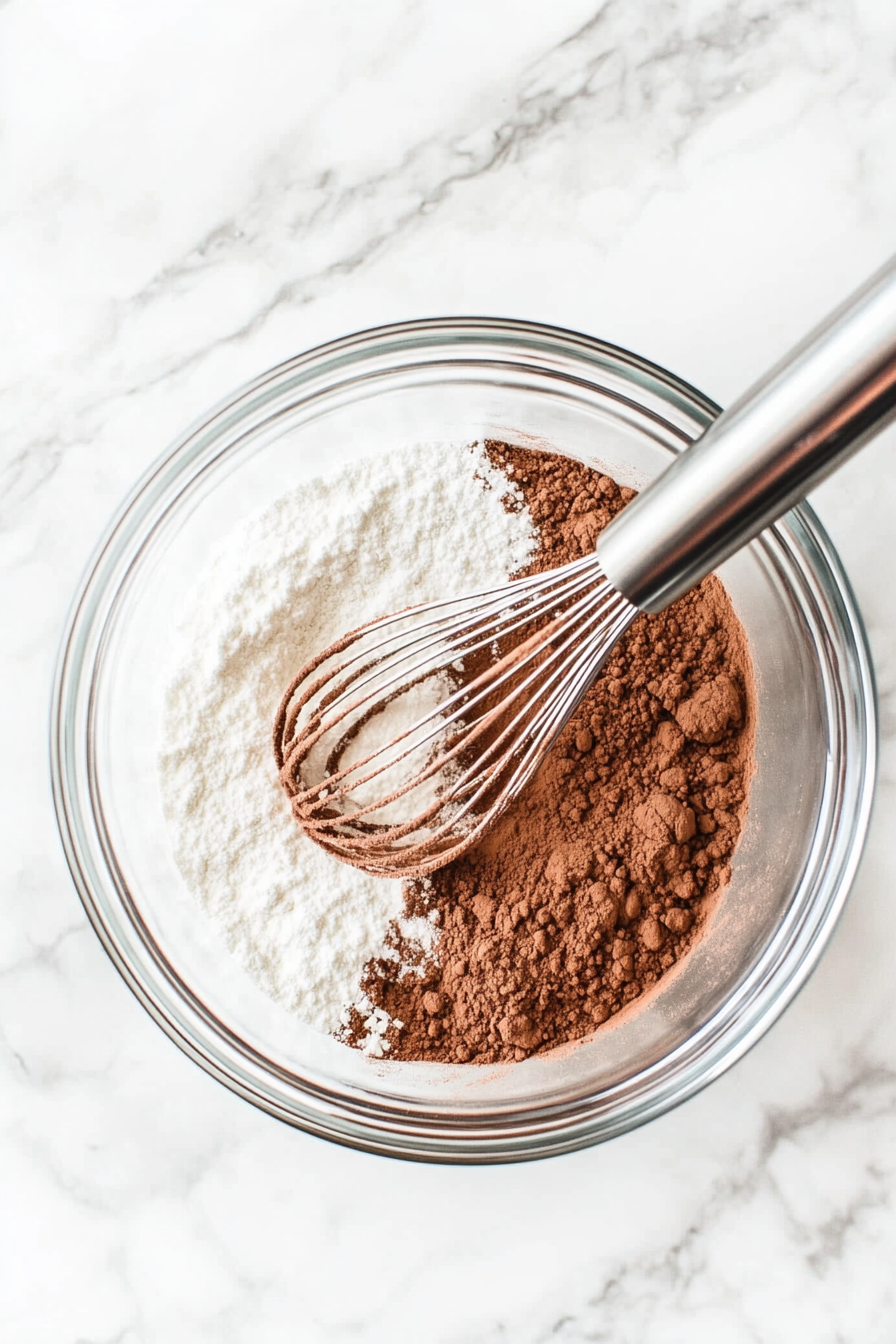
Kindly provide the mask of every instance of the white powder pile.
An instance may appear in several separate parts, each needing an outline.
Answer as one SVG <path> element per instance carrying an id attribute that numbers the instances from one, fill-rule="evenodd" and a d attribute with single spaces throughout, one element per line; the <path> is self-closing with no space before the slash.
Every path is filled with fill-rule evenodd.
<path id="1" fill-rule="evenodd" d="M 241 525 L 223 541 L 187 600 L 163 714 L 160 778 L 175 857 L 186 882 L 221 929 L 231 950 L 267 993 L 323 1032 L 337 1031 L 350 1003 L 367 1010 L 358 985 L 368 959 L 387 954 L 383 942 L 391 921 L 401 921 L 401 881 L 373 878 L 328 856 L 300 832 L 278 780 L 270 741 L 273 718 L 286 685 L 309 658 L 360 623 L 409 605 L 500 583 L 527 561 L 535 546 L 535 529 L 521 496 L 479 448 L 424 445 L 369 459 L 309 482 Z M 402 932 L 430 951 L 437 931 L 423 919 L 402 923 Z M 369 1050 L 378 1053 L 387 1024 L 370 1020 Z M 510 492 L 520 509 L 509 513 L 501 502 Z"/>

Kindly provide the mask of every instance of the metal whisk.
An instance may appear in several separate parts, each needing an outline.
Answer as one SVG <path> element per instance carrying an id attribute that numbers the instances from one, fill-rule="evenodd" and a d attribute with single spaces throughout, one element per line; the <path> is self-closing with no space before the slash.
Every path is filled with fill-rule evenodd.
<path id="1" fill-rule="evenodd" d="M 462 853 L 480 837 L 532 777 L 619 639 L 639 611 L 660 612 L 800 499 L 896 415 L 896 257 L 705 432 L 602 533 L 593 556 L 484 592 L 410 608 L 353 631 L 301 669 L 283 697 L 274 726 L 274 755 L 296 817 L 310 837 L 334 855 L 373 874 L 422 876 Z"/>

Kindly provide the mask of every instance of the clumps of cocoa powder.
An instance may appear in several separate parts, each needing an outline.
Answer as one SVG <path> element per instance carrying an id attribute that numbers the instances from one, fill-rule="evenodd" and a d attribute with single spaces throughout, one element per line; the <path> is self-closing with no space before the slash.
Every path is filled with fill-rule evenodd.
<path id="1" fill-rule="evenodd" d="M 698 939 L 715 895 L 729 878 L 729 862 L 740 832 L 752 763 L 751 673 L 744 635 L 720 582 L 712 576 L 662 614 L 639 617 L 614 651 L 536 778 L 477 848 L 406 889 L 406 914 L 428 916 L 440 929 L 436 961 L 412 971 L 396 932 L 397 959 L 370 962 L 362 985 L 371 1003 L 402 1024 L 389 1032 L 393 1059 L 488 1063 L 517 1059 L 586 1036 L 655 985 Z M 598 534 L 633 495 L 601 473 L 569 458 L 488 441 L 489 459 L 520 487 L 540 533 L 539 551 L 525 573 L 542 572 L 593 550 Z M 346 1038 L 360 1044 L 364 1025 L 356 1013 Z"/>

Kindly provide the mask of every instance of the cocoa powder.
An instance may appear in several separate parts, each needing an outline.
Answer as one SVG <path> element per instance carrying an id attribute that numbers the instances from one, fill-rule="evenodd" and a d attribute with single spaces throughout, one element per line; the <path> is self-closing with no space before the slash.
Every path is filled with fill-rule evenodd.
<path id="1" fill-rule="evenodd" d="M 659 616 L 639 616 L 619 643 L 536 777 L 480 845 L 429 877 L 406 885 L 406 913 L 429 916 L 440 928 L 436 960 L 408 970 L 411 953 L 393 933 L 398 959 L 369 962 L 362 985 L 371 1002 L 402 1024 L 389 1032 L 392 1059 L 487 1063 L 517 1059 L 587 1035 L 657 984 L 698 939 L 715 897 L 730 877 L 729 862 L 741 829 L 752 765 L 753 724 L 750 664 L 743 632 L 721 583 L 712 576 Z M 601 530 L 634 494 L 588 466 L 561 456 L 488 440 L 488 458 L 518 484 L 540 532 L 539 550 L 525 573 L 542 572 L 591 551 Z M 359 1045 L 364 1023 L 356 1013 L 346 1038 Z"/>

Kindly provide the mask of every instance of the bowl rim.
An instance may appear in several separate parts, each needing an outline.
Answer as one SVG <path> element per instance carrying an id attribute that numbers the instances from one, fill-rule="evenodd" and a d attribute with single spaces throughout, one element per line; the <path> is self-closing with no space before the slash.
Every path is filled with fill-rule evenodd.
<path id="1" fill-rule="evenodd" d="M 518 319 L 450 317 L 413 320 L 365 329 L 309 349 L 262 373 L 223 399 L 186 429 L 139 478 L 110 521 L 79 580 L 62 635 L 51 698 L 50 759 L 54 806 L 65 856 L 84 908 L 108 955 L 135 996 L 180 1049 L 220 1082 L 267 1113 L 316 1135 L 381 1155 L 469 1164 L 525 1160 L 575 1150 L 635 1128 L 691 1097 L 740 1059 L 778 1018 L 810 977 L 838 921 L 861 856 L 871 812 L 877 761 L 876 689 L 866 634 L 853 591 L 833 546 L 810 506 L 803 502 L 763 534 L 762 544 L 796 559 L 835 611 L 852 676 L 840 713 L 857 749 L 850 763 L 852 796 L 848 833 L 840 835 L 836 871 L 831 869 L 814 926 L 791 946 L 783 963 L 767 969 L 742 1005 L 735 1027 L 705 1022 L 702 1064 L 683 1075 L 674 1071 L 675 1060 L 693 1036 L 638 1076 L 657 1075 L 651 1088 L 614 1114 L 594 1113 L 587 1098 L 573 1105 L 502 1114 L 482 1124 L 467 1112 L 461 1124 L 422 1106 L 412 1126 L 405 1106 L 365 1107 L 312 1085 L 301 1093 L 307 1103 L 286 1105 L 265 1079 L 278 1071 L 270 1060 L 261 1070 L 239 1038 L 197 1000 L 185 1006 L 183 985 L 173 973 L 163 974 L 174 997 L 166 999 L 133 964 L 104 899 L 104 882 L 84 840 L 99 803 L 88 743 L 75 737 L 75 709 L 86 669 L 92 672 L 88 695 L 92 710 L 94 676 L 100 657 L 85 663 L 86 650 L 102 647 L 103 631 L 115 611 L 116 582 L 140 554 L 131 544 L 162 498 L 227 432 L 287 391 L 315 395 L 315 389 L 360 364 L 388 360 L 455 347 L 471 359 L 477 349 L 502 343 L 518 355 L 509 364 L 555 354 L 582 366 L 581 381 L 588 383 L 588 367 L 635 381 L 660 419 L 662 404 L 674 404 L 699 424 L 707 426 L 722 408 L 681 378 L 623 348 L 576 331 Z M 133 905 L 124 912 L 150 953 L 152 938 Z M 114 875 L 115 860 L 99 839 L 113 890 L 126 909 Z M 743 992 L 743 984 L 724 1003 L 728 1007 Z M 90 809 L 84 812 L 85 781 Z"/>

